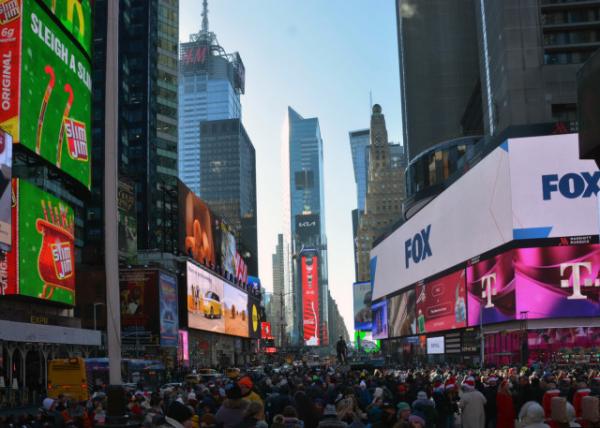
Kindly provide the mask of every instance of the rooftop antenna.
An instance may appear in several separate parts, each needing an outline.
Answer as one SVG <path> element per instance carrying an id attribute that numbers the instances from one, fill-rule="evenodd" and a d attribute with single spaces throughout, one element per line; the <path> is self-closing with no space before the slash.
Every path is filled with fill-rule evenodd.
<path id="1" fill-rule="evenodd" d="M 373 106 L 372 96 L 372 92 L 370 89 L 369 94 L 370 107 L 369 111 L 371 114 Z"/>
<path id="2" fill-rule="evenodd" d="M 208 0 L 203 0 L 202 22 L 202 33 L 208 33 Z"/>

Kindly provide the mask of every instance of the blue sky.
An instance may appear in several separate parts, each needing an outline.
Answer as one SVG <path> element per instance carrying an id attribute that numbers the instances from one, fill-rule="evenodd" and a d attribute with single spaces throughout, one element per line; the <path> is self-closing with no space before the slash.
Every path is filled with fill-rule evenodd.
<path id="1" fill-rule="evenodd" d="M 257 159 L 259 266 L 262 283 L 268 290 L 272 290 L 271 256 L 275 249 L 277 234 L 282 232 L 283 214 L 281 160 L 282 132 L 288 104 L 305 117 L 319 117 L 324 144 L 325 202 L 329 257 L 329 280 L 331 293 L 338 304 L 349 330 L 352 335 L 352 286 L 354 275 L 351 212 L 356 206 L 356 193 L 348 135 L 349 131 L 368 127 L 370 118 L 369 94 L 371 90 L 373 102 L 381 104 L 385 115 L 390 141 L 401 142 L 401 122 L 395 0 L 209 0 L 209 29 L 217 34 L 218 40 L 227 52 L 239 51 L 246 67 L 246 93 L 242 97 L 242 120 L 256 149 Z M 180 0 L 180 41 L 188 41 L 189 34 L 199 31 L 201 24 L 201 0 Z"/>

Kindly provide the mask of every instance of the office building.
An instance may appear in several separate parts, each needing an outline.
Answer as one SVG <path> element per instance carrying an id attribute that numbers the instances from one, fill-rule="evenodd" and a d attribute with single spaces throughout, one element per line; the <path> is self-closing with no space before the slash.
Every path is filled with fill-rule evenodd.
<path id="1" fill-rule="evenodd" d="M 354 175 L 357 192 L 357 207 L 359 211 L 364 211 L 365 203 L 366 199 L 367 185 L 368 155 L 368 147 L 370 143 L 369 129 L 348 132 L 349 136 L 353 165 Z"/>
<path id="2" fill-rule="evenodd" d="M 445 140 L 459 136 L 482 132 L 482 123 L 475 118 L 481 114 L 481 100 L 479 62 L 475 16 L 475 0 L 396 0 L 397 12 L 401 95 L 403 118 L 404 143 L 407 147 L 409 161 L 426 149 Z"/>
<path id="3" fill-rule="evenodd" d="M 189 41 L 181 44 L 179 62 L 179 128 L 180 132 L 179 155 L 179 174 L 182 181 L 194 192 L 202 197 L 200 184 L 201 176 L 201 143 L 200 122 L 227 119 L 241 119 L 240 94 L 244 93 L 244 65 L 238 53 L 227 54 L 219 44 L 215 34 L 208 29 L 207 1 L 205 0 L 201 31 L 191 35 Z"/>
<path id="4" fill-rule="evenodd" d="M 256 159 L 255 150 L 247 133 L 239 119 L 227 119 L 201 122 L 202 142 L 200 149 L 201 160 L 200 165 L 201 178 L 200 185 L 200 193 L 204 201 L 217 213 L 225 219 L 235 232 L 241 247 L 237 249 L 247 262 L 249 275 L 257 276 L 258 270 L 257 223 L 256 212 Z"/>
<path id="5" fill-rule="evenodd" d="M 340 336 L 345 340 L 350 348 L 350 337 L 337 303 L 333 298 L 330 293 L 328 297 L 329 301 L 330 320 L 329 327 L 329 332 L 330 342 L 333 346 L 339 340 Z"/>
<path id="6" fill-rule="evenodd" d="M 360 217 L 356 241 L 357 267 L 357 281 L 370 281 L 370 251 L 375 240 L 385 233 L 390 227 L 401 219 L 402 205 L 405 196 L 404 181 L 404 170 L 399 159 L 392 162 L 392 149 L 389 143 L 385 121 L 381 106 L 375 103 L 372 110 L 370 135 L 367 193 L 364 213 Z M 398 148 L 394 148 L 395 158 L 398 158 Z"/>
<path id="7" fill-rule="evenodd" d="M 286 186 L 284 192 L 285 214 L 284 255 L 287 259 L 284 268 L 290 272 L 285 285 L 286 307 L 294 309 L 286 313 L 286 329 L 294 345 L 302 344 L 302 336 L 307 334 L 307 330 L 303 324 L 303 289 L 302 272 L 304 263 L 309 264 L 317 260 L 318 279 L 318 309 L 317 313 L 319 324 L 313 326 L 312 334 L 318 335 L 321 340 L 325 324 L 328 319 L 328 299 L 327 242 L 325 230 L 325 221 L 323 175 L 323 145 L 318 118 L 304 118 L 292 108 L 288 106 L 288 141 L 285 141 L 283 167 Z M 285 254 L 287 246 L 289 253 Z"/>
<path id="8" fill-rule="evenodd" d="M 284 329 L 285 322 L 283 317 L 284 311 L 284 305 L 283 301 L 284 295 L 284 269 L 283 234 L 278 234 L 275 252 L 272 256 L 273 294 L 271 301 L 270 310 L 268 314 L 272 329 L 272 334 L 275 339 L 275 345 L 279 347 L 285 345 L 285 339 L 281 336 Z"/>

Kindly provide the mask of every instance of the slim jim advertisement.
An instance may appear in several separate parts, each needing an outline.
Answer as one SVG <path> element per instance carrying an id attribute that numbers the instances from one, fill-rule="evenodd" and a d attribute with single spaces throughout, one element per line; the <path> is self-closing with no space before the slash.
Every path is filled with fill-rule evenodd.
<path id="1" fill-rule="evenodd" d="M 2 265 L 6 270 L 7 281 L 1 294 L 17 294 L 71 305 L 75 305 L 75 262 L 74 239 L 74 213 L 71 207 L 59 199 L 23 180 L 14 179 L 12 184 L 13 194 L 13 243 L 11 251 L 7 253 L 6 260 Z"/>
<path id="2" fill-rule="evenodd" d="M 88 1 L 68 0 L 43 2 L 50 4 L 42 6 L 35 0 L 0 0 L 0 57 L 2 64 L 0 107 L 0 126 L 13 136 L 14 143 L 22 145 L 73 177 L 89 189 L 91 182 L 90 156 L 91 150 L 91 68 L 88 55 L 91 39 L 91 9 Z M 50 16 L 51 12 L 55 14 L 59 21 L 72 23 L 71 27 L 61 28 Z M 86 43 L 81 45 L 72 41 L 65 30 L 74 34 L 75 39 Z"/>

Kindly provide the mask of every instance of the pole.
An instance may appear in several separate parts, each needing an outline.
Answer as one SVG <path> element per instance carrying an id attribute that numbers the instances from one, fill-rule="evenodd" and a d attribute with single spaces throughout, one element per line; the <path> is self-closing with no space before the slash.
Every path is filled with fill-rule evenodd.
<path id="1" fill-rule="evenodd" d="M 119 51 L 118 47 L 119 23 L 119 1 L 107 1 L 106 61 L 105 114 L 105 151 L 104 194 L 105 256 L 106 281 L 107 325 L 107 339 L 109 363 L 109 385 L 121 385 L 121 331 L 120 308 L 118 250 L 118 209 L 117 205 L 118 185 L 118 110 L 119 102 L 118 77 Z"/>
<path id="2" fill-rule="evenodd" d="M 480 365 L 483 370 L 484 366 L 484 348 L 485 344 L 484 340 L 483 321 L 483 301 L 480 307 Z"/>
<path id="3" fill-rule="evenodd" d="M 97 330 L 96 313 L 96 303 L 93 303 L 93 328 L 95 332 Z"/>

